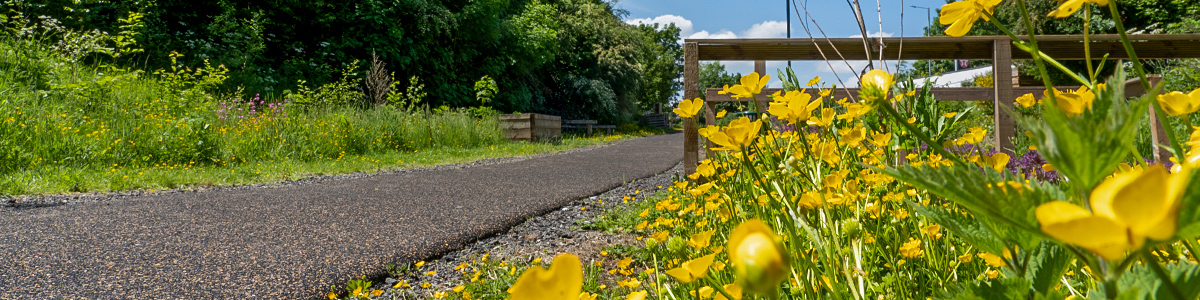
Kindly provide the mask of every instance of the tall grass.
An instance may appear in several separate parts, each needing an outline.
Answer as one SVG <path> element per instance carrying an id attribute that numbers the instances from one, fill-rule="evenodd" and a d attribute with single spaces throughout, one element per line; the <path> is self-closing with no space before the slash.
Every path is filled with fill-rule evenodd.
<path id="1" fill-rule="evenodd" d="M 340 159 L 344 157 L 435 148 L 488 146 L 503 142 L 496 119 L 460 113 L 408 112 L 390 107 L 364 109 L 345 107 L 318 109 L 294 106 L 284 101 L 277 102 L 204 92 L 204 81 L 221 75 L 195 73 L 191 70 L 169 71 L 159 74 L 82 64 L 42 47 L 9 38 L 0 38 L 0 177 L 46 169 L 79 169 L 116 171 L 121 169 L 166 167 L 184 170 L 286 160 L 306 162 Z M 0 185 L 0 194 L 20 192 Z"/>

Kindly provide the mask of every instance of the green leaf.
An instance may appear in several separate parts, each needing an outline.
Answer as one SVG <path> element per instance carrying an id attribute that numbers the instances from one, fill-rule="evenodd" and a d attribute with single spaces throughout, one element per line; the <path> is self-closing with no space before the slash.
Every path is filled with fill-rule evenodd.
<path id="1" fill-rule="evenodd" d="M 964 282 L 950 287 L 936 298 L 940 299 L 967 300 L 993 300 L 1026 299 L 1031 286 L 1029 281 L 1023 278 L 1005 278 L 997 280 Z"/>
<path id="2" fill-rule="evenodd" d="M 1069 267 L 1074 256 L 1060 246 L 1050 241 L 1043 241 L 1027 255 L 1030 255 L 1025 277 L 1030 280 L 1035 291 L 1044 292 L 1049 292 L 1058 284 L 1060 279 Z"/>
<path id="3" fill-rule="evenodd" d="M 1023 249 L 1033 249 L 1044 236 L 1040 230 L 1034 212 L 1038 205 L 1051 201 L 1065 199 L 1065 195 L 1053 184 L 1036 182 L 1025 184 L 1018 184 L 1021 188 L 1014 188 L 1010 183 L 1016 183 L 1016 178 L 1010 173 L 999 173 L 990 168 L 984 168 L 974 165 L 956 165 L 936 167 L 923 166 L 902 166 L 878 171 L 918 188 L 946 198 L 971 212 L 979 221 L 979 226 L 985 227 L 994 235 L 1005 241 L 1018 244 Z"/>
<path id="4" fill-rule="evenodd" d="M 1128 299 L 1175 299 L 1170 291 L 1158 276 L 1148 267 L 1143 264 L 1136 264 L 1116 282 L 1121 293 L 1121 298 L 1132 297 Z M 1170 263 L 1162 265 L 1166 272 L 1184 295 L 1186 299 L 1197 299 L 1200 295 L 1200 265 L 1189 263 Z"/>
<path id="5" fill-rule="evenodd" d="M 954 212 L 947 208 L 937 205 L 925 206 L 910 202 L 910 205 L 917 214 L 928 218 L 982 251 L 992 253 L 1002 253 L 1005 248 L 1005 243 L 994 233 L 986 226 L 980 224 L 981 220 L 976 219 L 958 212 Z"/>
<path id="6" fill-rule="evenodd" d="M 1129 156 L 1129 146 L 1138 136 L 1135 132 L 1142 119 L 1147 113 L 1147 107 L 1154 97 L 1149 95 L 1132 102 L 1126 100 L 1124 93 L 1125 73 L 1119 72 L 1108 82 L 1106 90 L 1095 91 L 1096 96 L 1091 109 L 1085 109 L 1081 115 L 1068 117 L 1056 106 L 1047 100 L 1044 110 L 1038 117 L 1025 117 L 1010 111 L 1017 121 L 1033 135 L 1039 153 L 1073 184 L 1083 191 L 1089 191 L 1114 171 L 1118 164 Z"/>

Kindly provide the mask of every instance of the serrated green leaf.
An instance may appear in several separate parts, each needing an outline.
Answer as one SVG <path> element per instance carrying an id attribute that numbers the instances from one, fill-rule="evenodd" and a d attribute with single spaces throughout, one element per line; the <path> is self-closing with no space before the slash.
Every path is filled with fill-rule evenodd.
<path id="1" fill-rule="evenodd" d="M 1122 276 L 1117 282 L 1122 297 L 1126 297 L 1128 293 L 1132 299 L 1176 299 L 1160 278 L 1148 267 L 1143 264 L 1136 264 L 1126 272 Z M 1162 266 L 1166 272 L 1184 295 L 1186 299 L 1195 299 L 1200 298 L 1200 265 L 1189 263 L 1169 263 Z"/>
<path id="2" fill-rule="evenodd" d="M 1034 212 L 1037 206 L 1046 202 L 1065 199 L 1065 195 L 1054 185 L 1047 183 L 1037 183 L 1021 184 L 1022 188 L 1015 188 L 1007 184 L 1000 184 L 1014 179 L 1010 173 L 1001 174 L 989 168 L 983 168 L 973 165 L 956 165 L 937 167 L 927 167 L 902 166 L 879 171 L 908 184 L 946 198 L 971 212 L 978 220 L 987 220 L 979 223 L 1002 240 L 1018 244 L 1023 248 L 1030 249 L 1037 245 L 1044 236 L 1040 231 Z"/>
<path id="3" fill-rule="evenodd" d="M 1093 91 L 1096 95 L 1091 109 L 1078 116 L 1068 118 L 1055 106 L 1049 103 L 1043 106 L 1045 110 L 1037 117 L 1026 117 L 1014 113 L 1016 122 L 1020 124 L 1032 134 L 1039 153 L 1064 176 L 1083 190 L 1090 190 L 1115 170 L 1118 164 L 1128 158 L 1130 145 L 1137 136 L 1135 132 L 1146 112 L 1153 95 L 1148 95 L 1133 102 L 1127 101 L 1124 94 L 1125 73 L 1120 72 L 1108 82 L 1106 90 Z"/>
<path id="4" fill-rule="evenodd" d="M 1030 285 L 1029 281 L 1023 278 L 1006 278 L 998 280 L 965 282 L 950 286 L 948 289 L 936 298 L 940 299 L 969 300 L 998 300 L 1021 299 L 1027 298 L 1030 291 Z"/>
<path id="5" fill-rule="evenodd" d="M 982 251 L 992 253 L 1002 253 L 1005 248 L 1005 244 L 1003 240 L 986 227 L 980 224 L 980 220 L 972 218 L 961 213 L 951 211 L 945 207 L 939 206 L 923 206 L 910 202 L 909 204 L 917 214 L 928 218 Z"/>
<path id="6" fill-rule="evenodd" d="M 1047 241 L 1043 241 L 1027 255 L 1030 255 L 1025 277 L 1031 281 L 1034 291 L 1045 292 L 1051 291 L 1053 287 L 1057 285 L 1060 279 L 1064 274 L 1070 265 L 1073 258 L 1072 254 L 1053 242 Z"/>

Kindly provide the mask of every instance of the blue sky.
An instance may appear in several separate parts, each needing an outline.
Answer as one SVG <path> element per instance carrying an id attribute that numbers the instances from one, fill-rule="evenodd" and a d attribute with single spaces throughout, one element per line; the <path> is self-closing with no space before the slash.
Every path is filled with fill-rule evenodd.
<path id="1" fill-rule="evenodd" d="M 682 28 L 682 38 L 786 38 L 786 0 L 747 0 L 725 1 L 699 0 L 617 0 L 616 6 L 628 11 L 627 23 L 673 23 Z M 859 0 L 870 36 L 876 36 L 880 31 L 879 15 L 882 15 L 883 36 L 922 36 L 924 28 L 927 24 L 926 10 L 908 7 L 919 6 L 931 8 L 930 15 L 936 23 L 937 8 L 945 4 L 946 0 Z M 846 0 L 807 0 L 807 8 L 813 19 L 797 17 L 796 12 L 792 13 L 792 37 L 807 38 L 802 23 L 807 19 L 810 29 L 819 38 L 814 22 L 821 27 L 829 37 L 857 37 L 861 35 L 852 10 Z M 793 62 L 793 69 L 801 79 L 819 75 L 828 82 L 836 84 L 835 71 L 849 87 L 857 85 L 849 79 L 853 75 L 845 64 L 834 64 L 833 70 L 824 62 Z M 752 62 L 724 62 L 728 71 L 746 74 L 753 72 Z M 776 70 L 786 66 L 786 62 L 768 62 L 766 71 L 774 77 Z M 770 87 L 779 87 L 778 81 L 773 79 Z M 859 62 L 851 64 L 858 68 L 866 64 Z M 803 4 L 806 0 L 792 0 L 797 4 Z M 903 11 L 903 33 L 901 29 L 901 11 Z M 805 14 L 805 10 L 799 7 L 799 14 Z M 882 9 L 877 13 L 877 3 Z M 891 68 L 895 72 L 893 60 Z"/>

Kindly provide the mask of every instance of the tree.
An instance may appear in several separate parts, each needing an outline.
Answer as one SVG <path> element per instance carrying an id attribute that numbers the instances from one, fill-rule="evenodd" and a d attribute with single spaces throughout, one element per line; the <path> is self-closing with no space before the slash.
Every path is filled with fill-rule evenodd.
<path id="1" fill-rule="evenodd" d="M 737 84 L 742 76 L 740 73 L 730 74 L 725 70 L 725 66 L 719 62 L 702 63 L 700 66 L 698 83 L 700 90 L 699 94 L 702 99 L 706 99 L 706 90 L 709 88 L 721 88 L 726 85 Z"/>
<path id="2" fill-rule="evenodd" d="M 683 68 L 683 60 L 682 45 L 678 43 L 680 35 L 680 29 L 673 24 L 669 24 L 661 27 L 657 24 L 643 24 L 638 27 L 645 37 L 645 48 L 643 52 L 643 86 L 639 104 L 642 110 L 649 110 L 656 104 L 669 105 L 669 101 L 676 96 L 683 86 L 682 78 Z"/>

